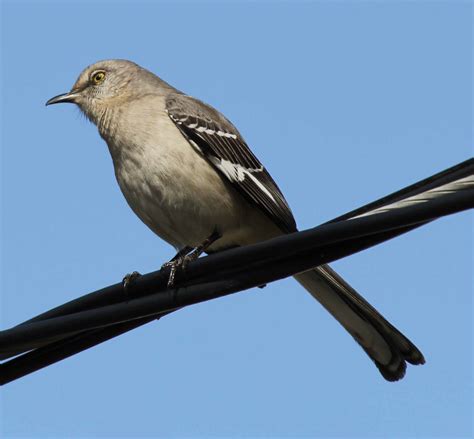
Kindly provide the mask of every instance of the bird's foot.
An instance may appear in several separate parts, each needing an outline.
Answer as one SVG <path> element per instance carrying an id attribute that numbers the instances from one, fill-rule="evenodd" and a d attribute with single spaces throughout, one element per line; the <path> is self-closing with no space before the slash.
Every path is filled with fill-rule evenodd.
<path id="1" fill-rule="evenodd" d="M 183 247 L 170 261 L 162 265 L 161 269 L 171 268 L 170 274 L 168 280 L 167 288 L 172 288 L 174 285 L 175 277 L 178 269 L 185 270 L 189 262 L 192 262 L 199 258 L 200 255 L 213 243 L 221 237 L 221 234 L 215 230 L 212 234 L 199 245 L 193 248 L 188 246 Z"/>
<path id="2" fill-rule="evenodd" d="M 170 268 L 170 272 L 167 285 L 169 289 L 175 286 L 175 281 L 176 273 L 180 270 L 184 271 L 189 263 L 195 261 L 201 253 L 195 250 L 188 254 L 182 255 L 169 261 L 162 265 L 161 269 Z"/>
<path id="3" fill-rule="evenodd" d="M 179 258 L 174 258 L 171 260 L 165 263 L 161 266 L 161 270 L 165 269 L 170 268 L 170 273 L 168 278 L 167 287 L 169 288 L 173 287 L 176 273 L 179 267 L 181 266 L 182 262 L 182 257 L 177 257 Z"/>
<path id="4" fill-rule="evenodd" d="M 130 288 L 135 280 L 142 275 L 139 272 L 135 271 L 132 272 L 125 275 L 122 281 L 122 285 L 125 293 L 128 296 L 130 292 Z"/>

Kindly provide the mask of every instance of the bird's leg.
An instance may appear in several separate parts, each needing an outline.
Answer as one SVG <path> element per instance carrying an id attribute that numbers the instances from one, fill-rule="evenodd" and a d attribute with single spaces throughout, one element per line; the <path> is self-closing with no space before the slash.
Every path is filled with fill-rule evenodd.
<path id="1" fill-rule="evenodd" d="M 173 262 L 181 259 L 193 250 L 193 248 L 188 246 L 185 246 L 177 252 L 175 256 L 169 261 L 162 265 L 164 266 L 161 267 L 165 267 L 173 265 Z"/>
<path id="2" fill-rule="evenodd" d="M 173 268 L 175 266 L 181 264 L 184 257 L 193 250 L 193 248 L 188 246 L 185 246 L 177 252 L 175 256 L 167 262 L 162 265 L 161 268 L 162 269 L 169 267 Z"/>
<path id="3" fill-rule="evenodd" d="M 214 232 L 199 245 L 193 249 L 193 251 L 184 256 L 183 269 L 185 269 L 187 264 L 195 260 L 204 252 L 216 241 L 222 237 L 220 233 L 214 230 Z"/>
<path id="4" fill-rule="evenodd" d="M 188 263 L 193 261 L 197 259 L 209 246 L 221 237 L 221 234 L 215 231 L 199 245 L 193 249 L 194 248 L 189 247 L 185 247 L 178 252 L 169 262 L 163 264 L 162 269 L 164 268 L 171 267 L 171 269 L 168 281 L 168 286 L 169 288 L 173 287 L 176 273 L 179 268 L 185 269 Z"/>
<path id="5" fill-rule="evenodd" d="M 169 288 L 174 284 L 174 280 L 178 267 L 183 264 L 183 259 L 189 252 L 193 250 L 193 247 L 185 246 L 177 252 L 175 256 L 171 260 L 167 262 L 162 265 L 161 270 L 170 267 L 171 269 L 167 284 Z"/>

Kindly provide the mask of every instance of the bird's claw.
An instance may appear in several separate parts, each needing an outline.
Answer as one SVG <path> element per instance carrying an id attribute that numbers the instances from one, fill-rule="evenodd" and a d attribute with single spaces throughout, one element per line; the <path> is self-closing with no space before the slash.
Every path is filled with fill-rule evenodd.
<path id="1" fill-rule="evenodd" d="M 168 278 L 167 287 L 170 288 L 174 285 L 174 280 L 176 272 L 181 263 L 181 258 L 177 258 L 172 260 L 165 263 L 161 266 L 161 270 L 165 269 L 170 268 L 170 273 Z"/>
<path id="2" fill-rule="evenodd" d="M 172 260 L 163 264 L 161 269 L 170 268 L 170 272 L 167 284 L 167 287 L 170 288 L 174 287 L 176 274 L 180 268 L 183 271 L 185 271 L 189 263 L 195 261 L 200 255 L 194 251 L 189 254 L 180 257 Z"/>
<path id="3" fill-rule="evenodd" d="M 167 287 L 171 289 L 174 285 L 175 278 L 178 268 L 183 267 L 183 257 L 181 257 L 170 261 L 163 264 L 161 268 L 162 269 L 170 268 L 170 273 L 168 278 Z"/>
<path id="4" fill-rule="evenodd" d="M 162 265 L 161 269 L 170 268 L 170 272 L 167 285 L 171 289 L 174 285 L 175 277 L 178 270 L 180 268 L 184 271 L 189 263 L 194 261 L 214 242 L 222 236 L 215 230 L 212 234 L 199 245 L 195 248 L 187 246 L 181 248 L 174 258 Z"/>
<path id="5" fill-rule="evenodd" d="M 135 271 L 132 272 L 125 275 L 122 281 L 122 284 L 125 294 L 128 295 L 131 286 L 136 279 L 142 275 L 139 272 Z"/>

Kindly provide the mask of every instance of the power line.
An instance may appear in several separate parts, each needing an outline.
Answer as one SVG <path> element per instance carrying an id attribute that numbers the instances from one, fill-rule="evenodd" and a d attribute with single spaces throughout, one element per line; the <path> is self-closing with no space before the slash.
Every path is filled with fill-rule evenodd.
<path id="1" fill-rule="evenodd" d="M 470 159 L 431 177 L 317 227 L 248 246 L 229 250 L 198 259 L 177 275 L 175 288 L 167 290 L 168 268 L 138 277 L 126 295 L 121 283 L 112 285 L 74 300 L 44 313 L 17 326 L 0 332 L 0 360 L 11 359 L 0 364 L 0 384 L 5 384 L 151 321 L 189 305 L 216 298 L 268 283 L 344 257 L 380 243 L 441 217 L 469 209 L 474 207 L 474 159 Z"/>

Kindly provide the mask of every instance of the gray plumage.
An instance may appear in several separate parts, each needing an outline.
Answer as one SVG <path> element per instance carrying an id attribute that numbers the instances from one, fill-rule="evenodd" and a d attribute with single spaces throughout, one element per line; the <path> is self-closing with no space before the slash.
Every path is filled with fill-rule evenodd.
<path id="1" fill-rule="evenodd" d="M 208 105 L 177 90 L 150 72 L 131 62 L 122 60 L 109 60 L 96 63 L 83 71 L 69 93 L 52 98 L 48 103 L 74 102 L 98 128 L 100 134 L 108 145 L 118 183 L 130 207 L 149 228 L 179 251 L 186 247 L 197 247 L 215 231 L 222 236 L 207 249 L 209 253 L 231 247 L 246 245 L 296 231 L 296 223 L 284 197 L 268 172 L 250 150 L 238 130 L 220 113 Z M 333 270 L 327 264 L 294 277 L 332 314 L 363 348 L 387 380 L 393 381 L 404 377 L 406 363 L 423 364 L 424 359 L 420 351 L 369 304 Z"/>

